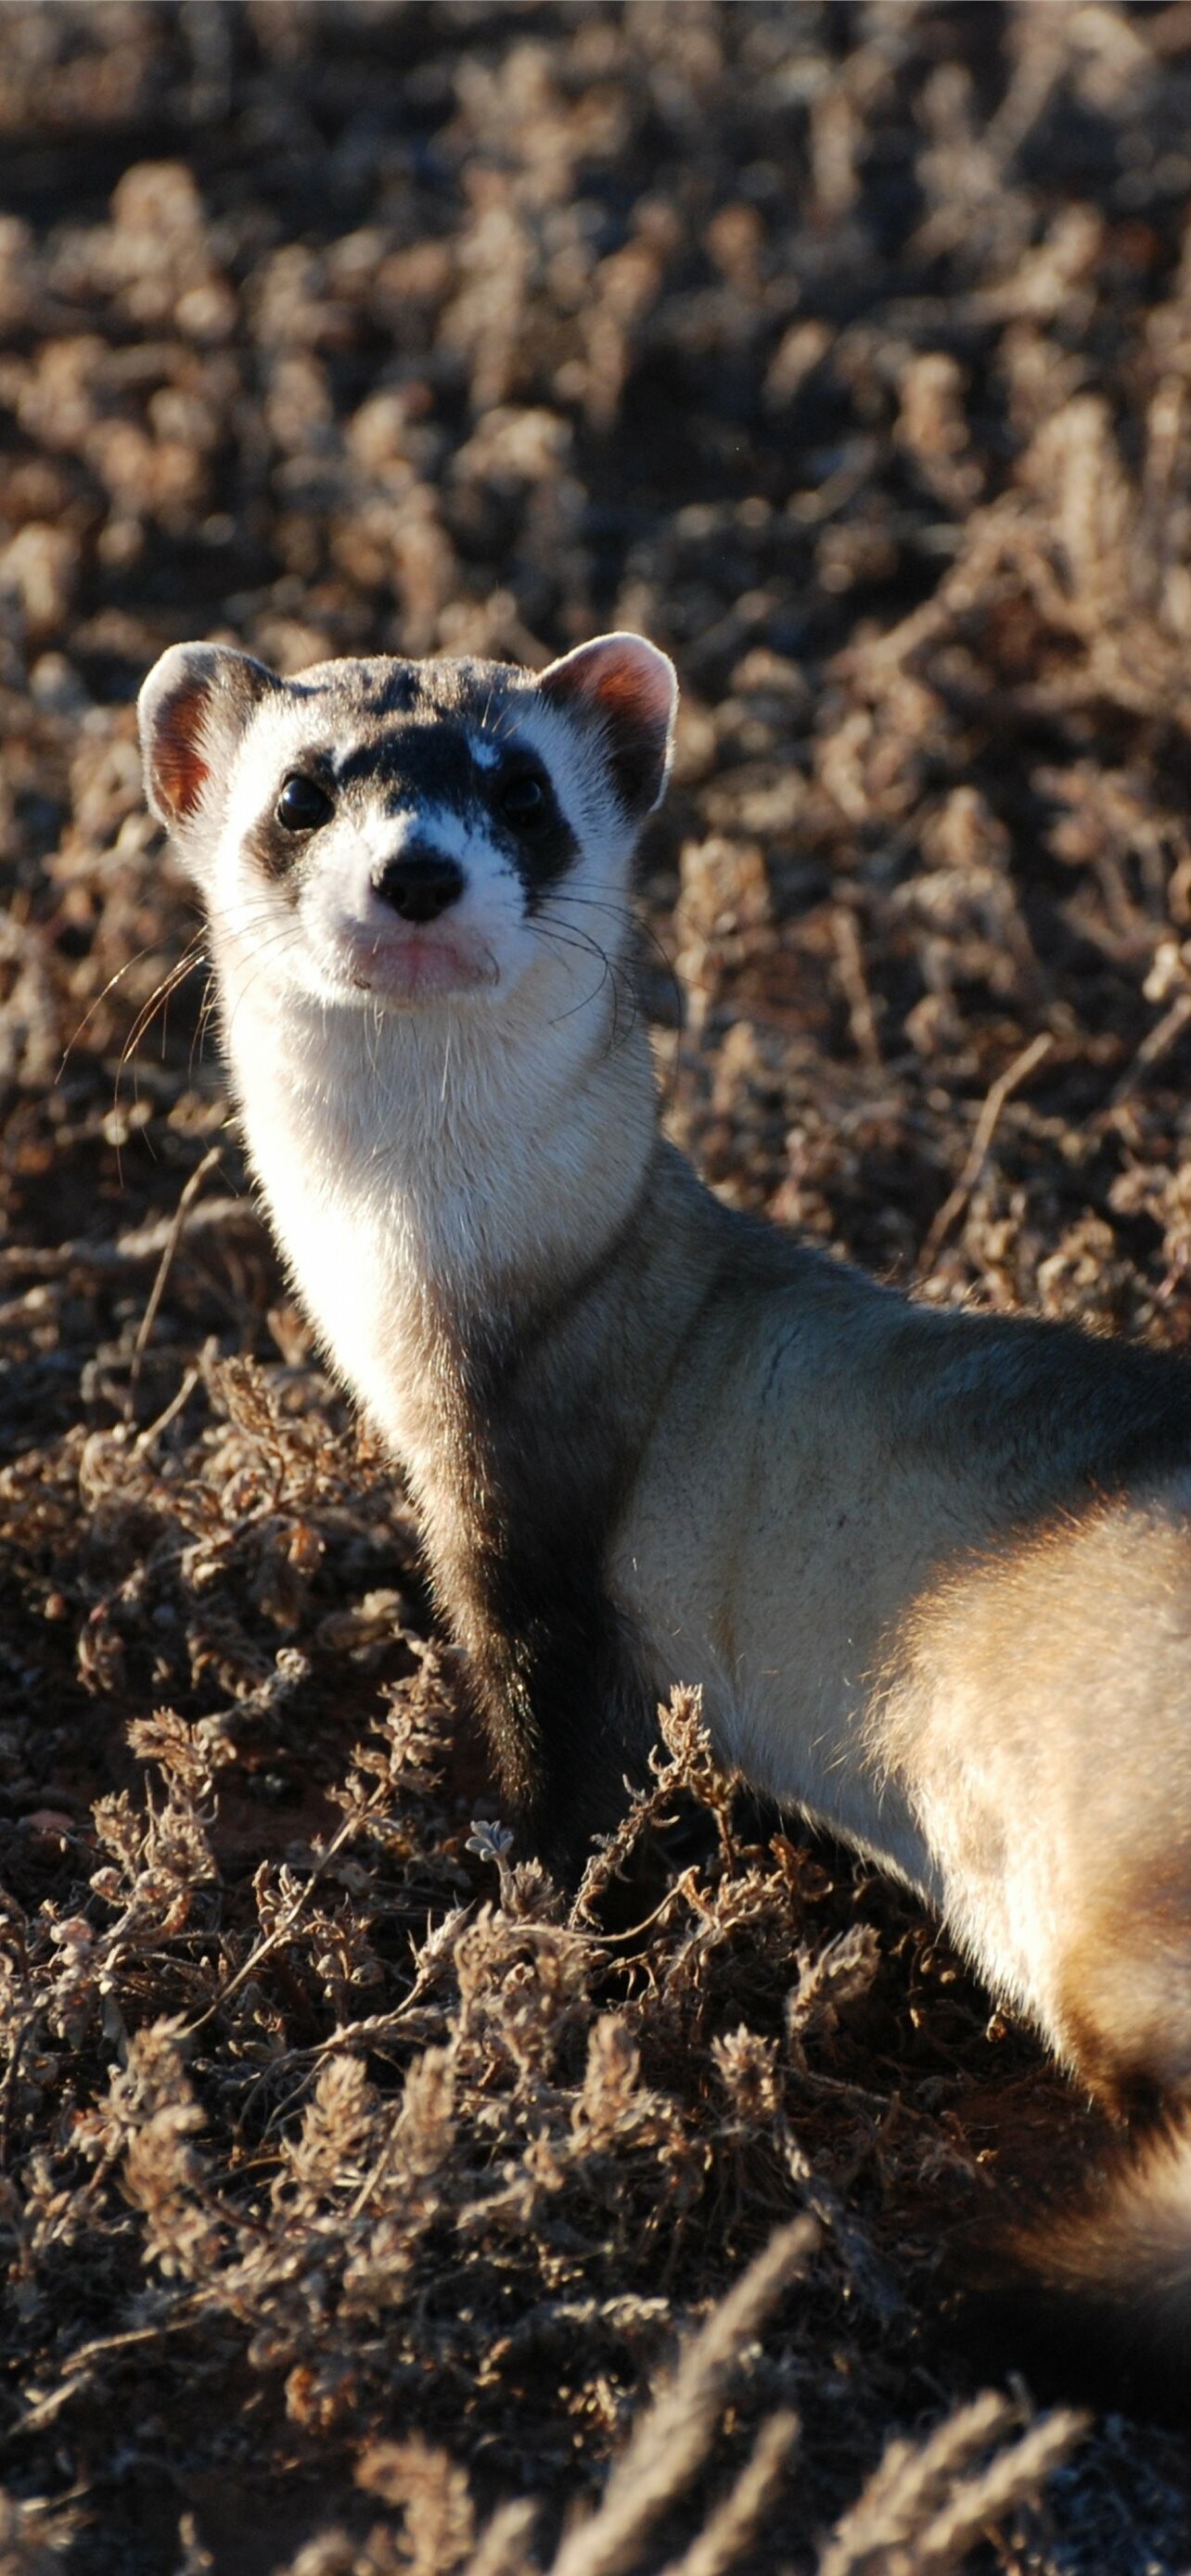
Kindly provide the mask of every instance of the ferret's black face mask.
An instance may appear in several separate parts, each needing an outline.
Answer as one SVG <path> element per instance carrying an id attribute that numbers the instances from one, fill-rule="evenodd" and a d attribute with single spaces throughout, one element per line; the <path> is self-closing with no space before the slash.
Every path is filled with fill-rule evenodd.
<path id="1" fill-rule="evenodd" d="M 574 960 L 612 969 L 625 941 L 623 910 L 636 831 L 665 786 L 676 691 L 671 665 L 646 641 L 626 634 L 579 648 L 537 678 L 513 666 L 470 661 L 358 660 L 319 665 L 287 682 L 246 656 L 206 645 L 174 648 L 148 678 L 139 703 L 149 798 L 207 896 L 215 937 L 270 948 L 298 993 L 406 1007 L 513 991 L 548 946 L 563 1008 L 581 1008 Z"/>

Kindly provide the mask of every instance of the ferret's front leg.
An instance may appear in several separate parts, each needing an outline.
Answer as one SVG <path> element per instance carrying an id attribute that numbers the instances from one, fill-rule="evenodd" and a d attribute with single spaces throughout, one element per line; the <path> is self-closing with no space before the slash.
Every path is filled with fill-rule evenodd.
<path id="1" fill-rule="evenodd" d="M 595 1835 L 612 1831 L 625 1812 L 633 1785 L 645 1776 L 646 1755 L 655 1731 L 657 1691 L 646 1672 L 632 1629 L 597 1582 L 585 1580 L 577 1565 L 557 1569 L 553 1594 L 533 1580 L 533 1567 L 506 1559 L 485 1584 L 485 1616 L 474 1612 L 459 1624 L 469 1653 L 474 1698 L 492 1751 L 500 1792 L 523 1840 L 569 1888 L 579 1883 Z"/>

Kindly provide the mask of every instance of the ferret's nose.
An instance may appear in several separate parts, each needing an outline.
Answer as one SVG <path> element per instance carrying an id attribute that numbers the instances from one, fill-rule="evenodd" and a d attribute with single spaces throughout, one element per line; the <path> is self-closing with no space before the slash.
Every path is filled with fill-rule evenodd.
<path id="1" fill-rule="evenodd" d="M 403 920 L 416 925 L 434 920 L 458 899 L 464 890 L 465 876 L 456 860 L 433 850 L 412 847 L 389 860 L 372 880 L 375 893 Z"/>

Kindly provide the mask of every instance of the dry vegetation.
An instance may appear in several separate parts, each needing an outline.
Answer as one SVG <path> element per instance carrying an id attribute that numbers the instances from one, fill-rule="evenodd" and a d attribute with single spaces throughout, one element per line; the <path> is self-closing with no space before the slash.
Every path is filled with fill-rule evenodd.
<path id="1" fill-rule="evenodd" d="M 289 669 L 325 651 L 477 649 L 535 659 L 609 622 L 637 623 L 675 651 L 687 690 L 676 788 L 647 853 L 647 990 L 676 1129 L 719 1187 L 946 1299 L 1032 1307 L 1181 1344 L 1191 1339 L 1188 401 L 1191 384 L 1191 8 L 680 1 L 129 7 L 103 2 L 0 17 L 0 665 L 4 1183 L 0 1814 L 8 2065 L 0 2090 L 0 2220 L 7 2267 L 3 2576 L 267 2576 L 610 2576 L 787 2567 L 828 2576 L 941 2576 L 965 2563 L 1035 2576 L 1172 2576 L 1191 2554 L 1185 2460 L 1163 2435 L 1112 2417 L 1089 2433 L 980 2386 L 937 2338 L 940 2254 L 995 2195 L 1049 2184 L 1103 2142 L 1027 2037 L 995 2019 L 927 1921 L 848 1859 L 725 1799 L 679 1696 L 656 1791 L 624 1837 L 653 1919 L 631 1935 L 510 1858 L 475 1747 L 459 1740 L 400 1493 L 323 1378 L 248 1198 L 194 970 L 162 1001 L 196 924 L 141 802 L 130 701 L 160 646 L 195 632 L 240 640 Z"/>

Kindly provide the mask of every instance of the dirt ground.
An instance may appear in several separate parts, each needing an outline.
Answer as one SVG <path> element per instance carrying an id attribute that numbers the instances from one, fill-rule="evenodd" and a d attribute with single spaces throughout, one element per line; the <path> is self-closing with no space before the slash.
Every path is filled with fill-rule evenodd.
<path id="1" fill-rule="evenodd" d="M 630 1938 L 564 1908 L 532 1864 L 510 1865 L 480 1754 L 453 1722 L 453 1658 L 432 1635 L 410 1519 L 392 1475 L 322 1374 L 250 1199 L 204 1007 L 201 925 L 141 801 L 132 699 L 160 647 L 193 634 L 239 641 L 286 670 L 339 650 L 479 650 L 534 662 L 610 623 L 639 625 L 675 654 L 685 691 L 675 788 L 644 853 L 644 979 L 672 1127 L 719 1190 L 944 1301 L 1036 1310 L 1178 1346 L 1191 1342 L 1191 506 L 1191 6 L 683 0 L 64 5 L 0 12 L 0 958 L 4 1229 L 0 1258 L 0 1818 L 6 2070 L 0 2083 L 0 2226 L 5 2242 L 2 2576 L 362 2576 L 820 2569 L 823 2576 L 941 2576 L 960 2565 L 1042 2576 L 1173 2576 L 1191 2560 L 1191 2472 L 1172 2438 L 1117 2413 L 1082 2431 L 952 2352 L 937 2323 L 947 2249 L 992 2206 L 1054 2187 L 1107 2142 L 1025 2033 L 1008 2026 L 917 1909 L 843 1854 L 723 1800 L 681 1705 L 651 1820 L 654 1920 Z M 817 2245 L 783 2241 L 727 2308 L 716 2305 L 781 2224 L 812 2213 Z"/>

